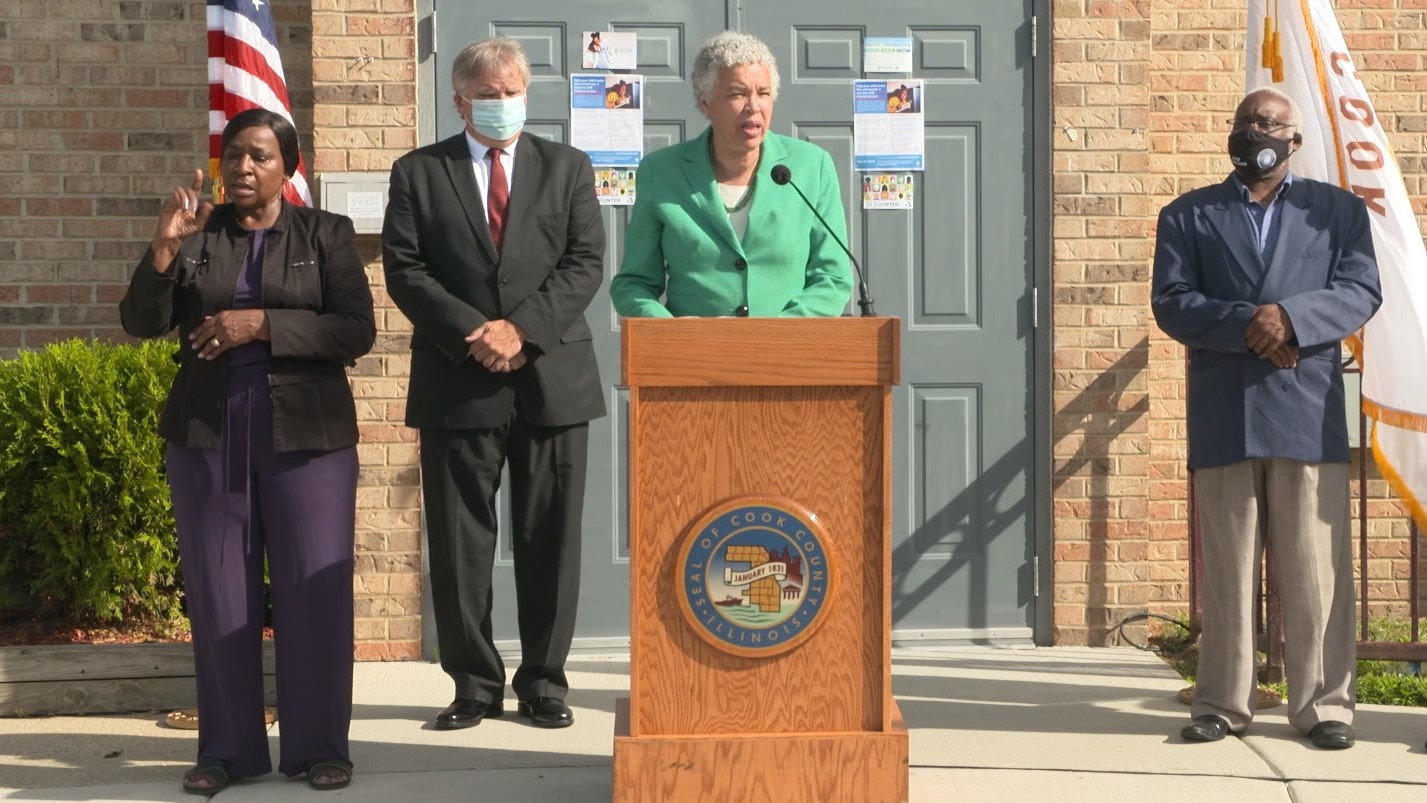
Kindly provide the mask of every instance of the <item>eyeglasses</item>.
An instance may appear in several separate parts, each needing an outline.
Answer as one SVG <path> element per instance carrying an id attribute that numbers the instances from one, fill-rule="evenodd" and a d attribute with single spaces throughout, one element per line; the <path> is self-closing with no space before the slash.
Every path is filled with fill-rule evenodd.
<path id="1" fill-rule="evenodd" d="M 1231 130 L 1237 130 L 1251 126 L 1262 133 L 1273 133 L 1294 126 L 1290 123 L 1282 123 L 1275 120 L 1264 118 L 1249 119 L 1245 118 L 1233 118 L 1225 121 L 1232 126 Z"/>

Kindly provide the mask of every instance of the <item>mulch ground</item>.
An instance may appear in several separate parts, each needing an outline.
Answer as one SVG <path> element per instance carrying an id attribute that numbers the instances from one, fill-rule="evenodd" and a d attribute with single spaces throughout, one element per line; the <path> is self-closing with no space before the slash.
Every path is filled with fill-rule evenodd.
<path id="1" fill-rule="evenodd" d="M 89 622 L 43 620 L 32 611 L 0 610 L 0 646 L 20 646 L 109 643 L 185 642 L 190 640 L 186 621 L 178 623 L 128 622 L 101 624 Z"/>

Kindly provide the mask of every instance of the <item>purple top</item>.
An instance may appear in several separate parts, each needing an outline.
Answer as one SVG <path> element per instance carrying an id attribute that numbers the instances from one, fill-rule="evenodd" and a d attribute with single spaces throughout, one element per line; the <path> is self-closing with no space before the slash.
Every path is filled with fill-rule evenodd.
<path id="1" fill-rule="evenodd" d="M 243 269 L 239 274 L 234 293 L 233 309 L 260 309 L 262 305 L 262 269 L 265 239 L 268 229 L 250 231 L 250 243 Z M 270 357 L 270 345 L 267 341 L 255 340 L 228 351 L 228 371 L 233 372 L 268 372 Z"/>

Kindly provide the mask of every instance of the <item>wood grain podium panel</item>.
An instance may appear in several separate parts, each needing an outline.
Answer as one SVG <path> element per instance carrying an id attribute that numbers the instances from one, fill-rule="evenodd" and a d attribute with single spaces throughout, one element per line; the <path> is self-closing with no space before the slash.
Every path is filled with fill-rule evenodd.
<path id="1" fill-rule="evenodd" d="M 728 388 L 636 388 L 632 390 L 631 498 L 632 646 L 632 732 L 637 735 L 881 730 L 884 702 L 890 689 L 883 657 L 885 540 L 879 509 L 883 486 L 885 388 Z M 839 557 L 841 573 L 821 615 L 827 619 L 816 639 L 773 658 L 750 658 L 727 654 L 699 637 L 676 612 L 680 602 L 669 578 L 675 574 L 681 536 L 689 523 L 718 501 L 745 495 L 785 496 L 819 516 Z M 711 694 L 692 695 L 690 688 L 709 689 Z"/>
<path id="2" fill-rule="evenodd" d="M 900 321 L 892 318 L 840 318 L 806 319 L 739 318 L 721 319 L 699 318 L 695 319 L 638 319 L 625 321 L 622 343 L 622 384 L 630 387 L 769 386 L 886 386 L 899 384 Z"/>
<path id="3" fill-rule="evenodd" d="M 906 802 L 908 785 L 908 737 L 890 690 L 891 594 L 891 387 L 898 382 L 900 322 L 894 319 L 625 319 L 623 333 L 623 376 L 630 393 L 629 447 L 631 627 L 631 697 L 617 707 L 614 752 L 614 799 L 620 803 L 757 800 L 761 803 Z M 781 536 L 809 561 L 809 583 L 770 590 L 802 597 L 792 614 L 760 630 L 723 625 L 750 621 L 710 613 L 711 571 L 722 565 L 724 589 L 742 575 L 756 586 L 781 570 L 742 573 L 728 564 L 763 566 Z M 809 635 L 786 647 L 771 636 L 773 629 L 808 627 L 801 616 L 813 617 Z M 753 593 L 762 614 L 771 614 L 766 587 Z M 741 602 L 730 593 L 712 604 Z"/>
<path id="4" fill-rule="evenodd" d="M 704 737 L 665 737 L 631 738 L 627 734 L 629 700 L 621 697 L 616 704 L 615 745 L 613 771 L 613 803 L 646 803 L 748 801 L 763 803 L 808 803 L 815 800 L 855 803 L 907 803 L 909 797 L 908 733 L 895 703 L 891 703 L 892 727 L 885 733 L 799 733 L 780 735 L 755 734 L 715 739 Z"/>

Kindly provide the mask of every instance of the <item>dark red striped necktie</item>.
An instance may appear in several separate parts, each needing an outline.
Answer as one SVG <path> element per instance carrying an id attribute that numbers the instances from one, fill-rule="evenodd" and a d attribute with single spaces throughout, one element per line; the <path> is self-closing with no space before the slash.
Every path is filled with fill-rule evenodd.
<path id="1" fill-rule="evenodd" d="M 490 234 L 497 253 L 500 253 L 509 194 L 507 177 L 500 158 L 503 153 L 502 149 L 491 148 L 487 153 L 491 163 L 487 200 L 487 215 Z"/>

